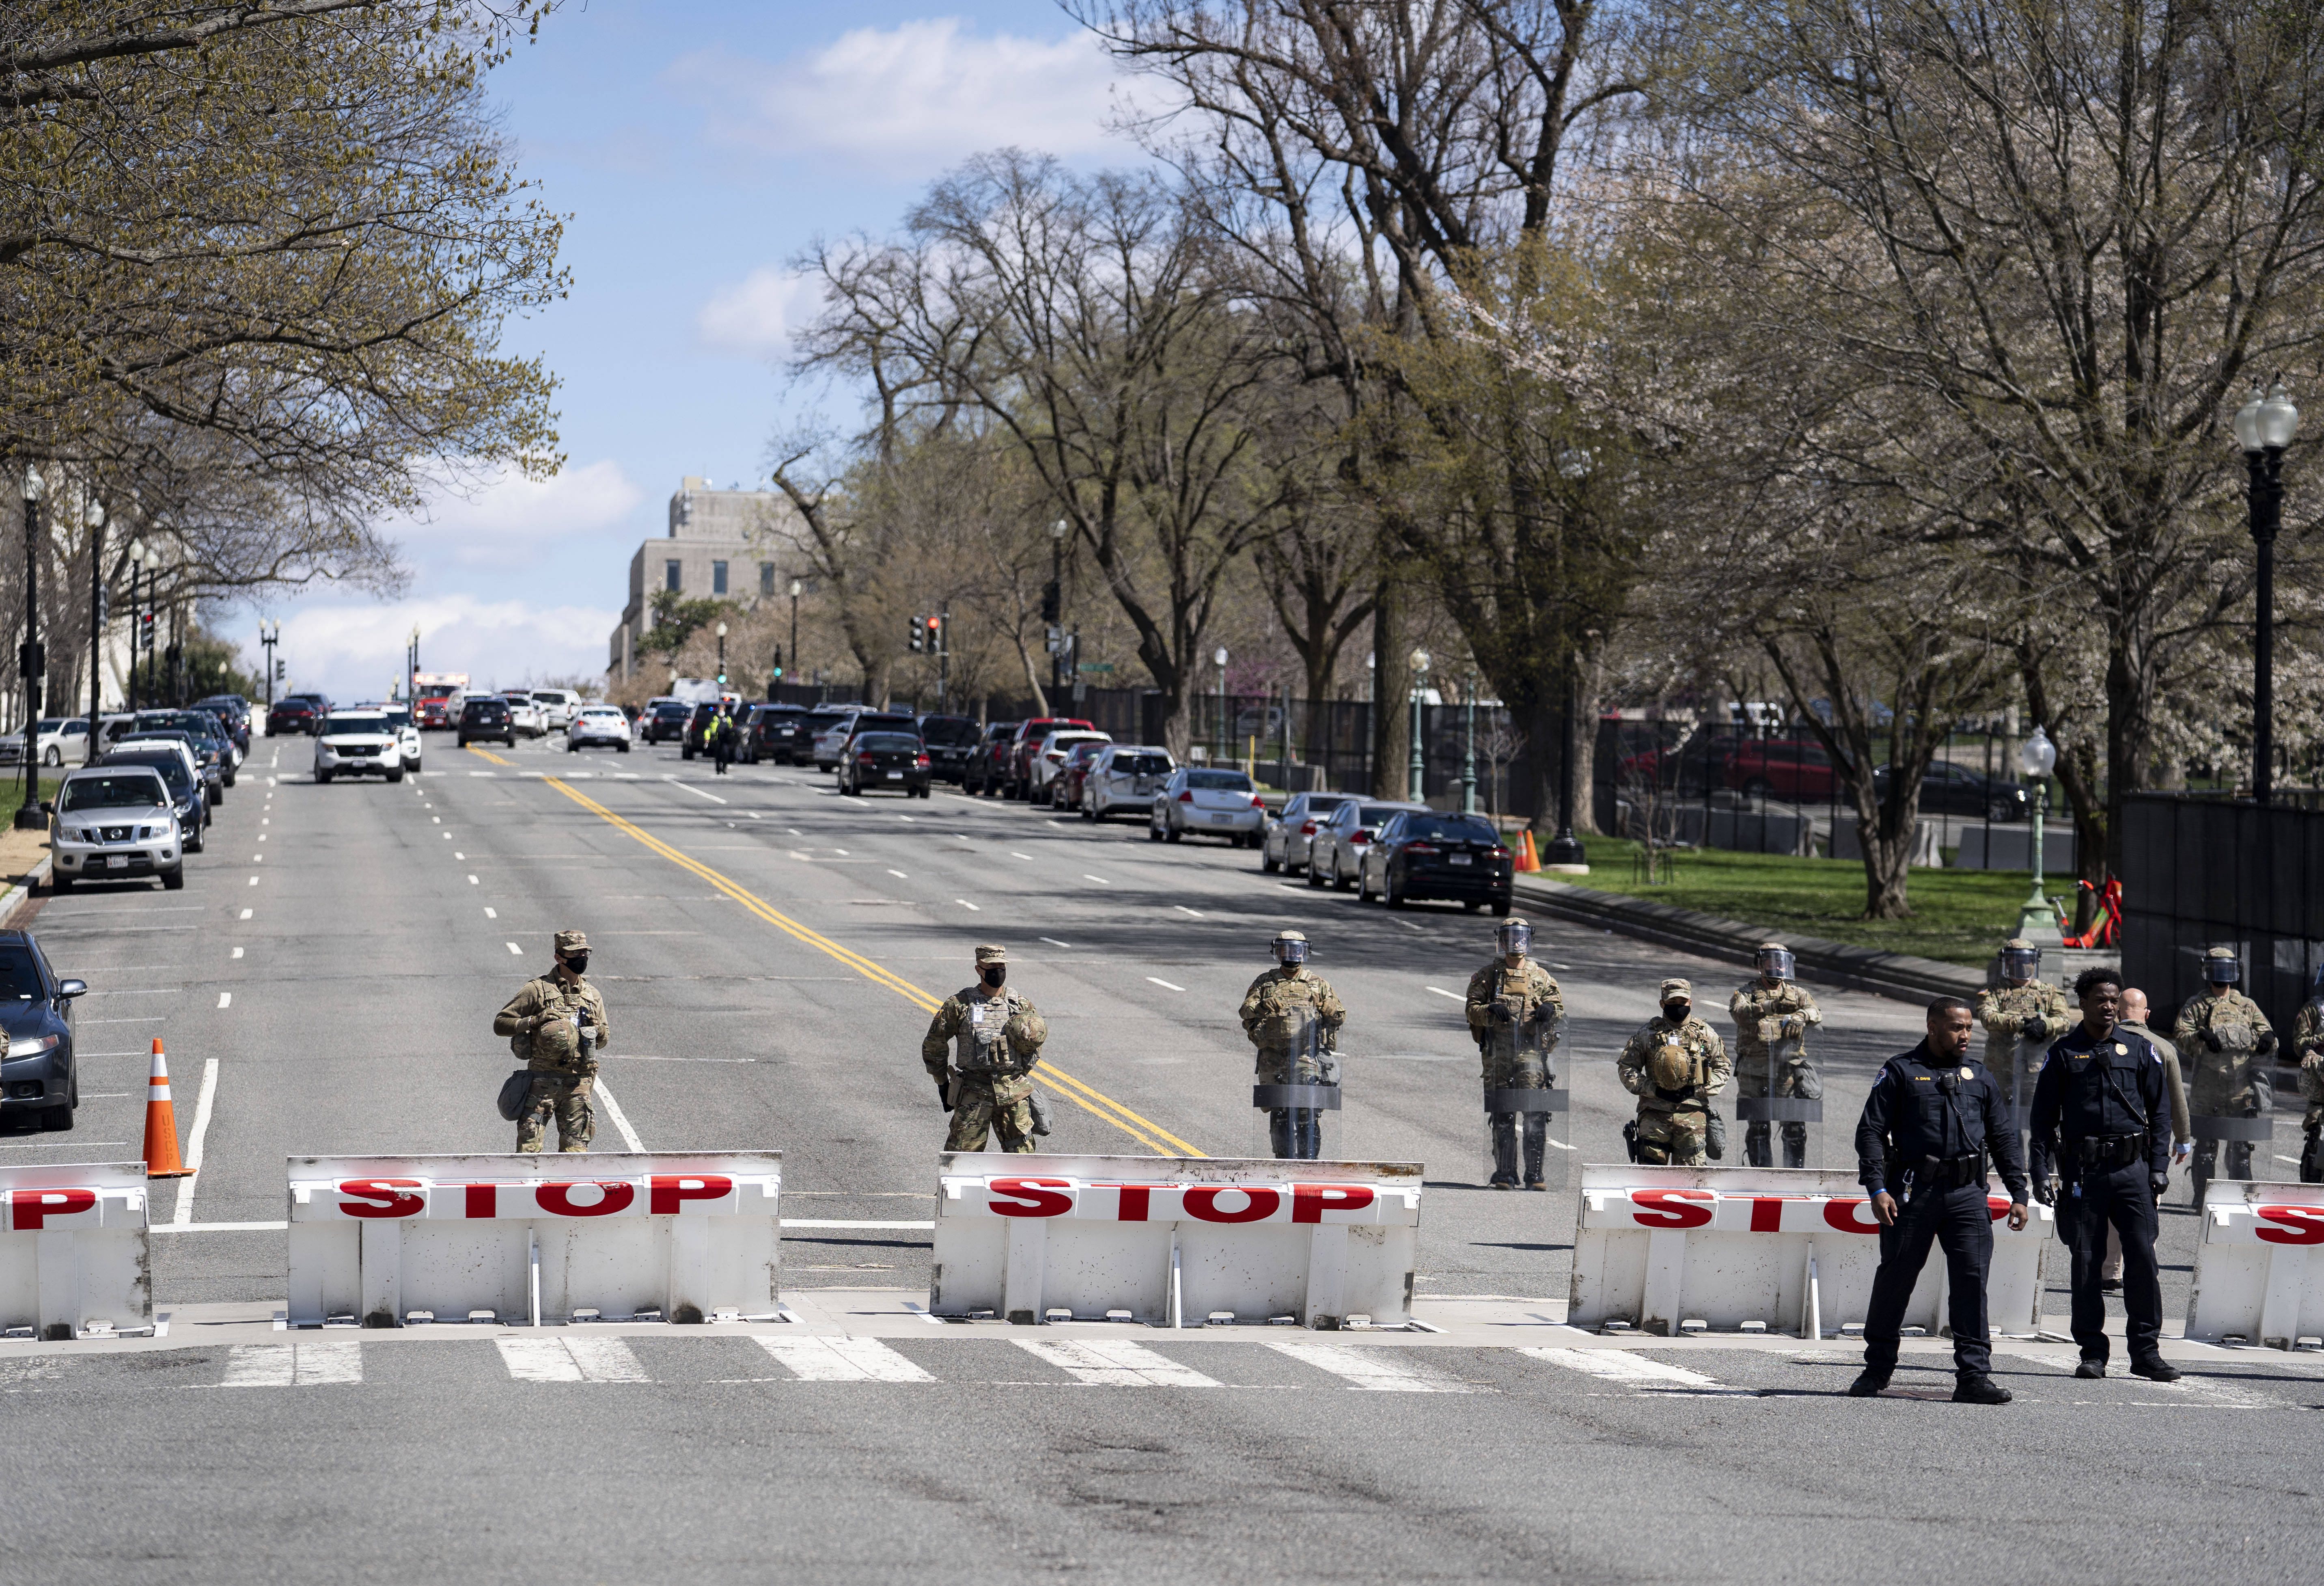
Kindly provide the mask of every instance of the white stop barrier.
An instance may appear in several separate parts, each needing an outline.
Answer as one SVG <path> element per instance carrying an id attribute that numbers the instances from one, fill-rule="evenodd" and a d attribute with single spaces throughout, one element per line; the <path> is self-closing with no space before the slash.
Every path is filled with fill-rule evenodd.
<path id="1" fill-rule="evenodd" d="M 947 1153 L 940 1156 L 930 1312 L 962 1317 L 986 1311 L 1019 1323 L 1040 1323 L 1058 1310 L 1086 1320 L 1125 1312 L 1130 1320 L 1163 1326 L 1196 1325 L 1229 1314 L 1240 1323 L 1293 1317 L 1306 1327 L 1336 1328 L 1353 1317 L 1388 1327 L 1409 1321 L 1422 1181 L 1420 1164 Z"/>
<path id="2" fill-rule="evenodd" d="M 299 1327 L 360 1319 L 365 1326 L 401 1326 L 416 1311 L 445 1323 L 487 1312 L 502 1323 L 647 1320 L 677 1322 L 771 1317 L 777 1305 L 779 1152 L 293 1157 L 289 1160 L 289 1315 Z"/>
<path id="3" fill-rule="evenodd" d="M 2289 1350 L 2301 1337 L 2324 1336 L 2324 1261 L 2311 1254 L 2324 1240 L 2324 1185 L 2212 1179 L 2206 1187 L 2185 1337 L 2213 1342 L 2238 1337 L 2248 1342 Z"/>
<path id="4" fill-rule="evenodd" d="M 1620 1319 L 1647 1332 L 1673 1334 L 1688 1320 L 1727 1331 L 1757 1321 L 1771 1332 L 1818 1336 L 1865 1320 L 1879 1259 L 1878 1226 L 1862 1186 L 1845 1171 L 1741 1167 L 1668 1167 L 1623 1164 L 1583 1166 L 1568 1321 L 1575 1326 L 1597 1326 Z M 2054 1235 L 2051 1209 L 2035 1204 L 2025 1230 L 2014 1232 L 2007 1226 L 2008 1198 L 1996 1184 L 1987 1201 L 1996 1239 L 1987 1289 L 1987 1323 L 1996 1332 L 2030 1333 L 2038 1330 L 2042 1263 Z M 1945 1325 L 1948 1280 L 1941 1249 L 1932 1243 L 1903 1321 L 1937 1332 Z"/>
<path id="5" fill-rule="evenodd" d="M 0 1167 L 0 1329 L 17 1336 L 49 1338 L 106 1336 L 151 1329 L 152 1323 L 148 1233 L 147 1181 L 143 1163 Z"/>

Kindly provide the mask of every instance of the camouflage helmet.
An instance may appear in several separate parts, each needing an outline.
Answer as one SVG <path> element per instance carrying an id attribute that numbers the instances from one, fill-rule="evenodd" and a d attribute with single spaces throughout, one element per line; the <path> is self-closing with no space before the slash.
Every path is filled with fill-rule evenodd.
<path id="1" fill-rule="evenodd" d="M 1699 1083 L 1697 1064 L 1676 1041 L 1666 1039 L 1655 1047 L 1648 1060 L 1647 1070 L 1651 1081 L 1658 1089 L 1671 1091 L 1689 1088 Z"/>

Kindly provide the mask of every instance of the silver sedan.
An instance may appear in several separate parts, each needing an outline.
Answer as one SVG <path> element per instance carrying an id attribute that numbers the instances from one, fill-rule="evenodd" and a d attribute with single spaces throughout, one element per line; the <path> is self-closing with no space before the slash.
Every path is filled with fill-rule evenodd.
<path id="1" fill-rule="evenodd" d="M 1332 811 L 1356 796 L 1332 792 L 1308 792 L 1294 795 L 1266 825 L 1262 845 L 1262 870 L 1267 872 L 1301 873 L 1307 866 L 1313 836 Z"/>

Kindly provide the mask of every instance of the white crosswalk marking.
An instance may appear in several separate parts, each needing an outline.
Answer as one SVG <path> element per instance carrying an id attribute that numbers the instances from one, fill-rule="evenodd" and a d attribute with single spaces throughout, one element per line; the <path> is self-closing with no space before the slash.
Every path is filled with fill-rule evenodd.
<path id="1" fill-rule="evenodd" d="M 543 1382 L 650 1382 L 626 1342 L 616 1337 L 583 1338 L 500 1339 L 493 1341 L 511 1376 L 519 1380 Z"/>
<path id="2" fill-rule="evenodd" d="M 220 1386 L 230 1388 L 263 1388 L 360 1384 L 363 1380 L 361 1345 L 354 1341 L 315 1342 L 236 1345 L 228 1350 L 226 1374 Z"/>
<path id="3" fill-rule="evenodd" d="M 1179 1364 L 1144 1345 L 1126 1340 L 1019 1340 L 1011 1341 L 1041 1360 L 1066 1372 L 1083 1383 L 1101 1386 L 1213 1388 L 1221 1385 L 1204 1374 Z"/>
<path id="4" fill-rule="evenodd" d="M 1676 1388 L 1719 1391 L 1756 1397 L 1751 1389 L 1731 1388 L 1703 1374 L 1621 1350 L 1584 1350 L 1543 1347 L 1520 1348 L 1520 1353 L 1548 1363 L 1636 1388 Z"/>
<path id="5" fill-rule="evenodd" d="M 1378 1347 L 1362 1348 L 1307 1342 L 1269 1341 L 1268 1348 L 1341 1378 L 1353 1388 L 1371 1391 L 1417 1392 L 1462 1391 L 1462 1385 L 1422 1375 L 1392 1357 L 1401 1351 Z"/>
<path id="6" fill-rule="evenodd" d="M 781 1337 L 760 1335 L 755 1342 L 798 1379 L 809 1381 L 848 1381 L 932 1382 L 937 1379 L 888 1345 L 873 1338 Z"/>

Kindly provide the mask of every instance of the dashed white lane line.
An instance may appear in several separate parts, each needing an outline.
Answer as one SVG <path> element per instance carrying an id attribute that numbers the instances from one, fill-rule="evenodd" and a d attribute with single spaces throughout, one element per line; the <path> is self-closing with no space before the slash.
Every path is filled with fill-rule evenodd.
<path id="1" fill-rule="evenodd" d="M 253 918 L 254 911 L 251 908 L 245 908 L 240 911 L 240 918 L 245 920 Z M 237 956 L 241 950 L 237 949 Z"/>
<path id="2" fill-rule="evenodd" d="M 1457 1000 L 1466 1000 L 1459 994 L 1444 989 L 1433 986 L 1425 987 L 1428 991 Z"/>
<path id="3" fill-rule="evenodd" d="M 1093 1386 L 1217 1388 L 1222 1384 L 1189 1367 L 1183 1366 L 1139 1342 L 1122 1340 L 1060 1341 L 1019 1339 L 1010 1341 L 1028 1352 L 1074 1377 L 1078 1381 Z"/>
<path id="4" fill-rule="evenodd" d="M 1416 1392 L 1464 1392 L 1464 1385 L 1423 1375 L 1388 1358 L 1389 1350 L 1272 1340 L 1266 1346 L 1293 1359 L 1340 1377 L 1353 1388 L 1371 1391 Z"/>
<path id="5" fill-rule="evenodd" d="M 908 879 L 906 873 L 890 868 L 886 872 L 898 879 Z"/>
<path id="6" fill-rule="evenodd" d="M 220 1009 L 226 1009 L 231 1006 L 232 992 L 221 991 L 217 1007 Z"/>
<path id="7" fill-rule="evenodd" d="M 506 942 L 506 946 L 512 955 L 522 955 L 522 950 L 519 945 L 513 942 Z"/>
<path id="8" fill-rule="evenodd" d="M 233 1388 L 275 1388 L 359 1384 L 363 1381 L 360 1343 L 353 1341 L 302 1342 L 294 1342 L 233 1345 L 228 1350 L 226 1375 L 219 1386 Z"/>
<path id="9" fill-rule="evenodd" d="M 454 857 L 456 861 L 464 862 L 466 857 L 464 853 L 456 851 Z"/>
<path id="10" fill-rule="evenodd" d="M 1111 882 L 1105 878 L 1084 872 L 1083 878 L 1101 885 L 1111 886 Z"/>
<path id="11" fill-rule="evenodd" d="M 231 957 L 235 959 L 242 959 L 244 955 L 244 948 L 241 946 L 235 946 L 231 952 Z"/>
<path id="12" fill-rule="evenodd" d="M 259 884 L 259 878 L 255 876 L 249 878 L 248 884 L 254 887 Z"/>
<path id="13" fill-rule="evenodd" d="M 666 775 L 663 779 L 668 783 L 718 805 L 726 806 L 728 801 L 705 790 L 680 780 L 674 775 Z"/>
<path id="14" fill-rule="evenodd" d="M 220 1060 L 213 1058 L 206 1060 L 184 1162 L 189 1175 L 181 1183 L 173 1214 L 173 1224 L 182 1226 L 190 1224 L 196 1190 L 205 1153 L 207 1131 L 212 1117 Z"/>
<path id="15" fill-rule="evenodd" d="M 1732 1388 L 1698 1372 L 1622 1350 L 1582 1350 L 1549 1347 L 1526 1347 L 1517 1351 L 1545 1362 L 1629 1387 L 1717 1392 L 1742 1397 L 1758 1397 L 1755 1389 Z"/>
<path id="16" fill-rule="evenodd" d="M 981 911 L 981 907 L 964 899 L 955 899 L 955 902 L 972 911 Z"/>
<path id="17" fill-rule="evenodd" d="M 911 823 L 915 822 L 915 818 L 908 815 L 899 815 L 898 818 L 908 823 Z"/>
<path id="18" fill-rule="evenodd" d="M 798 1380 L 814 1381 L 933 1382 L 937 1379 L 889 1345 L 872 1338 L 777 1337 L 760 1335 L 754 1341 Z"/>
<path id="19" fill-rule="evenodd" d="M 1056 938 L 1041 936 L 1037 939 L 1071 951 L 1071 945 Z"/>
<path id="20" fill-rule="evenodd" d="M 1012 856 L 1021 860 L 1031 861 L 1032 856 L 1013 851 L 1010 851 Z"/>
<path id="21" fill-rule="evenodd" d="M 496 910 L 487 905 L 483 910 L 488 919 L 497 919 Z"/>
<path id="22" fill-rule="evenodd" d="M 512 1379 L 536 1382 L 646 1382 L 650 1380 L 626 1342 L 618 1337 L 580 1338 L 498 1339 L 494 1342 Z"/>
<path id="23" fill-rule="evenodd" d="M 1194 918 L 1199 919 L 1205 917 L 1202 913 L 1182 905 L 1173 906 L 1176 910 Z"/>
<path id="24" fill-rule="evenodd" d="M 1148 974 L 1146 978 L 1149 982 L 1154 983 L 1174 991 L 1184 991 L 1186 988 Z"/>

